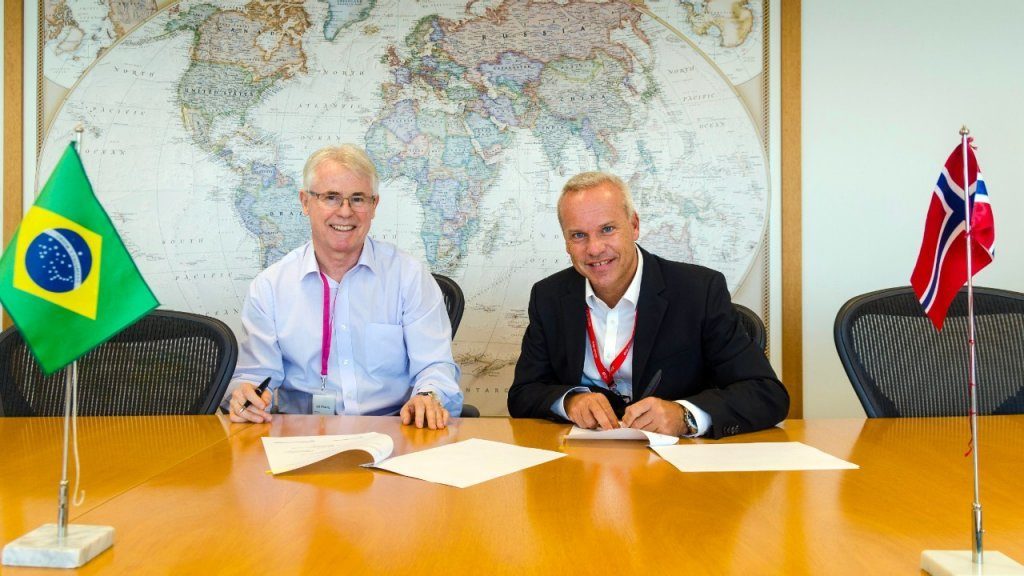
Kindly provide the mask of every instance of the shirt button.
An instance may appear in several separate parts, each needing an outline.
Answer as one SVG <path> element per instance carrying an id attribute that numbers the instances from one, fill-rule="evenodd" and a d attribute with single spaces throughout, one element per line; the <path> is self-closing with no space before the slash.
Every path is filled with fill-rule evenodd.
<path id="1" fill-rule="evenodd" d="M 343 365 L 347 366 L 348 364 L 349 366 L 349 360 L 343 360 Z"/>
<path id="2" fill-rule="evenodd" d="M 343 331 L 347 331 L 347 325 L 341 323 L 340 328 Z"/>

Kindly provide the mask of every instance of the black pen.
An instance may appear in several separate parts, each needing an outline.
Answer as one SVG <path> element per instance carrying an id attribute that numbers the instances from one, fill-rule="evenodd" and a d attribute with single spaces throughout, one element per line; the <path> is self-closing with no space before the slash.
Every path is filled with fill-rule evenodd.
<path id="1" fill-rule="evenodd" d="M 653 395 L 655 391 L 661 380 L 662 374 L 661 368 L 655 374 L 642 394 L 640 400 L 648 397 Z"/>
<path id="2" fill-rule="evenodd" d="M 270 377 L 266 377 L 262 382 L 256 389 L 257 395 L 262 398 L 262 395 L 266 390 L 270 383 L 271 379 Z M 242 407 L 240 408 L 239 413 L 244 412 L 247 408 L 251 406 L 251 400 L 246 400 Z"/>

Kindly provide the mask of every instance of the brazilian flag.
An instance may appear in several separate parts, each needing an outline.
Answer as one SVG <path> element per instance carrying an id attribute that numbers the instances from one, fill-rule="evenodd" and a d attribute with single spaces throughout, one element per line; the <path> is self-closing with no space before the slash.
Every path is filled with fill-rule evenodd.
<path id="1" fill-rule="evenodd" d="M 159 304 L 129 255 L 107 214 L 95 196 L 75 147 L 71 142 L 0 259 L 0 300 L 47 375 L 57 371 L 126 328 Z"/>

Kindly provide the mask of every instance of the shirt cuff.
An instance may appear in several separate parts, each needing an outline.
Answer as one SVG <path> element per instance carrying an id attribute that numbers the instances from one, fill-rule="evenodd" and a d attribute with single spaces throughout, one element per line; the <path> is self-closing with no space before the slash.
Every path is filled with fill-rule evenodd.
<path id="1" fill-rule="evenodd" d="M 451 399 L 444 393 L 431 383 L 420 385 L 414 387 L 412 392 L 411 397 L 424 393 L 432 393 L 435 398 L 444 406 L 446 406 L 450 403 Z"/>
<path id="2" fill-rule="evenodd" d="M 444 391 L 434 380 L 426 380 L 414 385 L 409 399 L 418 394 L 428 392 L 433 393 L 435 397 L 445 409 L 449 411 L 453 416 L 457 416 L 461 414 L 462 407 L 462 403 L 458 403 L 458 413 L 455 412 L 456 404 L 452 396 Z"/>
<path id="3" fill-rule="evenodd" d="M 566 420 L 570 420 L 565 412 L 564 403 L 565 400 L 569 394 L 588 392 L 589 388 L 582 386 L 578 386 L 569 390 L 551 405 L 551 411 L 555 414 Z"/>
<path id="4" fill-rule="evenodd" d="M 676 402 L 689 411 L 694 417 L 697 427 L 697 432 L 693 435 L 683 437 L 698 437 L 704 435 L 710 427 L 711 423 L 710 415 L 687 400 L 677 400 Z"/>

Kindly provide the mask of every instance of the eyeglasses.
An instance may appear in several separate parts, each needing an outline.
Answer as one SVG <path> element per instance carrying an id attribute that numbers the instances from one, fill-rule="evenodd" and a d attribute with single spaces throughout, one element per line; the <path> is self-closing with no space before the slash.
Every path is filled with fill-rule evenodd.
<path id="1" fill-rule="evenodd" d="M 369 196 L 359 193 L 347 197 L 335 192 L 326 192 L 320 193 L 310 190 L 305 190 L 306 193 L 316 198 L 323 207 L 331 209 L 339 209 L 346 200 L 353 212 L 364 213 L 368 211 L 375 203 L 377 196 L 373 195 Z"/>

